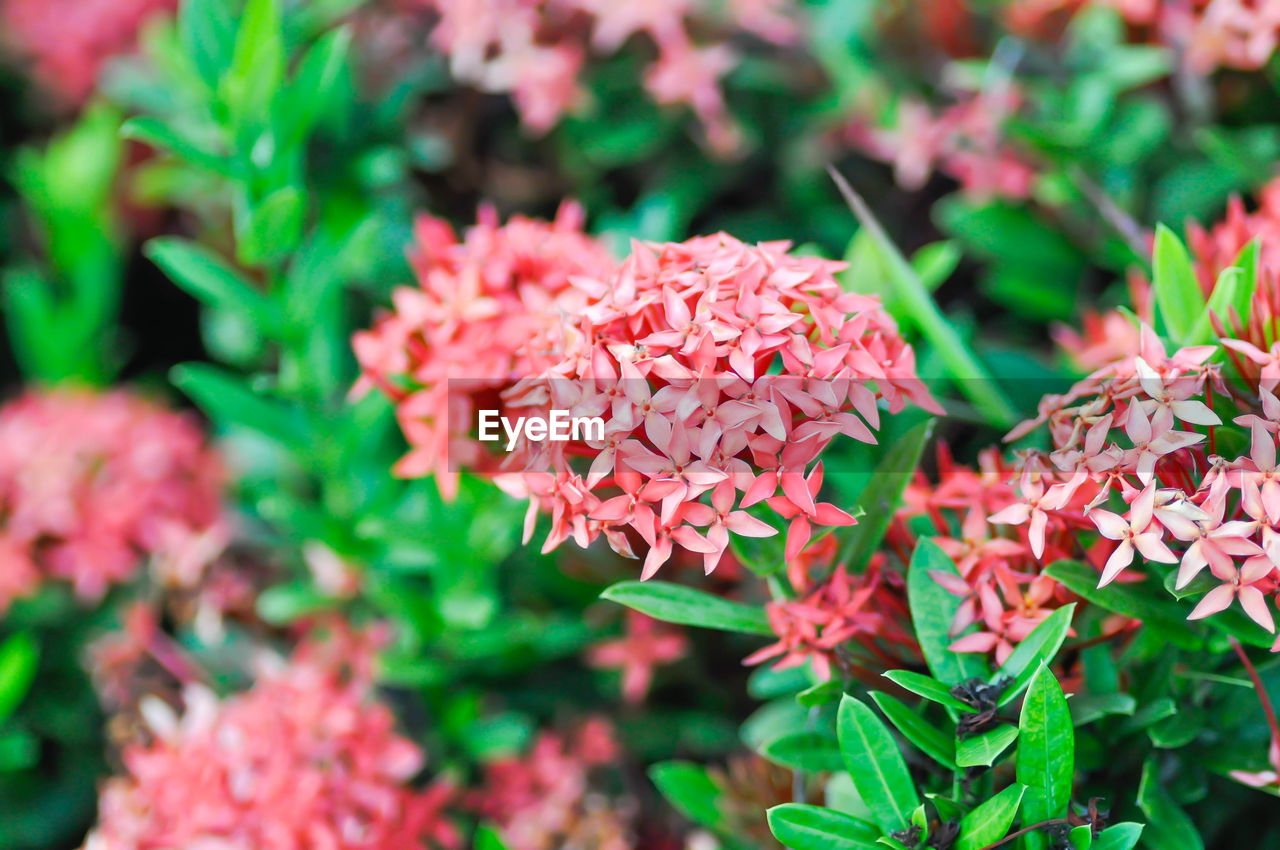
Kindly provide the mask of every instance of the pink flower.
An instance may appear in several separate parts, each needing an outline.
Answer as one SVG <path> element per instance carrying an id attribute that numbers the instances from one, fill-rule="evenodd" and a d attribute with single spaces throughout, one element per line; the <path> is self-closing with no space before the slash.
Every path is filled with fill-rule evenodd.
<path id="1" fill-rule="evenodd" d="M 528 754 L 497 759 L 486 766 L 484 786 L 471 795 L 471 806 L 499 827 L 505 844 L 511 850 L 548 850 L 570 847 L 596 848 L 600 850 L 634 850 L 631 834 L 635 803 L 626 797 L 609 799 L 596 784 L 596 773 L 620 756 L 612 727 L 604 720 L 590 719 L 582 723 L 571 736 L 548 731 L 540 732 Z"/>
<path id="2" fill-rule="evenodd" d="M 113 57 L 132 52 L 139 32 L 148 21 L 171 12 L 178 6 L 175 0 L 0 0 L 0 42 L 19 58 L 31 64 L 34 76 L 45 88 L 66 104 L 77 105 L 86 99 L 95 87 L 100 68 Z"/>
<path id="3" fill-rule="evenodd" d="M 28 393 L 0 408 L 0 575 L 0 611 L 47 580 L 67 580 L 80 597 L 95 601 L 112 585 L 129 580 L 150 560 L 160 581 L 191 588 L 220 545 L 203 554 L 190 551 L 191 544 L 213 533 L 223 520 L 220 504 L 224 471 L 195 421 L 120 390 L 96 395 L 87 391 L 60 390 Z"/>
<path id="4" fill-rule="evenodd" d="M 591 666 L 607 669 L 614 668 L 620 669 L 623 675 L 622 690 L 627 702 L 638 703 L 643 701 L 651 685 L 655 667 L 677 661 L 687 653 L 688 643 L 683 634 L 635 611 L 628 610 L 626 616 L 626 636 L 620 639 L 600 643 L 589 650 L 587 657 Z"/>
<path id="5" fill-rule="evenodd" d="M 180 715 L 156 699 L 143 706 L 154 736 L 150 744 L 129 745 L 123 753 L 125 772 L 107 782 L 101 792 L 98 823 L 86 840 L 84 850 L 136 850 L 141 847 L 222 847 L 249 850 L 293 850 L 300 847 L 355 848 L 459 847 L 461 835 L 442 814 L 454 792 L 441 782 L 421 792 L 407 783 L 422 767 L 422 753 L 413 742 L 396 734 L 392 712 L 376 700 L 372 684 L 358 663 L 351 668 L 335 659 L 348 657 L 355 646 L 344 642 L 341 649 L 305 643 L 288 663 L 267 666 L 249 691 L 221 700 L 202 686 L 189 686 L 185 693 L 185 711 Z"/>

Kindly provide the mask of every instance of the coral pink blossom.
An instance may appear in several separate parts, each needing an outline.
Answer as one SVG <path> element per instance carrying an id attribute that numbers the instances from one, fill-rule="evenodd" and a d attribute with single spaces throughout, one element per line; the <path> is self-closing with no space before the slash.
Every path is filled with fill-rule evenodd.
<path id="1" fill-rule="evenodd" d="M 517 216 L 500 226 L 493 208 L 481 208 L 478 222 L 460 241 L 446 222 L 427 216 L 416 223 L 416 243 L 410 257 L 419 285 L 400 288 L 393 295 L 395 311 L 378 321 L 372 329 L 355 334 L 353 345 L 363 376 L 353 391 L 357 396 L 377 385 L 397 402 L 397 416 L 412 450 L 396 465 L 395 474 L 411 478 L 435 473 L 445 494 L 453 494 L 459 468 L 476 466 L 484 459 L 478 445 L 467 437 L 480 407 L 499 407 L 497 392 L 517 379 L 543 367 L 547 359 L 543 340 L 566 313 L 579 312 L 586 297 L 569 283 L 574 276 L 607 277 L 615 266 L 604 246 L 582 233 L 583 213 L 579 206 L 566 202 L 552 224 Z"/>
<path id="2" fill-rule="evenodd" d="M 820 498 L 823 450 L 838 434 L 873 443 L 882 403 L 893 413 L 910 401 L 935 411 L 940 410 L 915 372 L 914 355 L 876 299 L 843 290 L 832 275 L 842 264 L 789 254 L 785 242 L 748 245 L 721 233 L 669 245 L 635 244 L 631 255 L 612 278 L 573 280 L 591 299 L 563 328 L 558 361 L 505 392 L 506 408 L 532 417 L 553 409 L 603 420 L 603 438 L 574 443 L 521 439 L 504 463 L 512 473 L 499 481 L 511 494 L 530 497 L 530 522 L 539 508 L 553 514 L 546 550 L 571 537 L 582 546 L 602 535 L 623 555 L 633 551 L 624 530 L 630 529 L 649 546 L 642 577 L 652 576 L 677 546 L 704 555 L 707 571 L 714 569 L 731 535 L 770 536 L 776 529 L 745 511 L 762 502 L 788 523 L 787 554 L 791 558 L 807 544 L 815 526 L 849 525 L 853 517 Z"/>
<path id="3" fill-rule="evenodd" d="M 108 781 L 101 791 L 98 823 L 85 842 L 85 850 L 135 850 L 146 847 L 215 847 L 231 850 L 296 850 L 307 847 L 395 850 L 412 847 L 451 848 L 460 846 L 460 835 L 441 812 L 454 793 L 443 783 L 419 791 L 407 783 L 422 767 L 423 753 L 413 742 L 397 734 L 391 711 L 377 700 L 363 664 L 343 664 L 348 656 L 364 654 L 360 646 L 344 641 L 337 647 L 305 643 L 288 663 L 266 665 L 251 690 L 222 700 L 201 686 L 188 686 L 181 716 L 154 698 L 144 709 L 154 734 L 151 743 L 128 746 L 122 754 L 126 773 Z"/>
<path id="4" fill-rule="evenodd" d="M 587 660 L 592 666 L 607 669 L 620 669 L 622 673 L 622 692 L 628 702 L 637 703 L 643 701 L 652 683 L 655 667 L 679 660 L 687 653 L 688 642 L 683 634 L 645 615 L 629 609 L 626 613 L 626 637 L 601 643 L 589 649 Z"/>
<path id="5" fill-rule="evenodd" d="M 86 99 L 93 90 L 102 65 L 112 57 L 133 51 L 139 31 L 148 20 L 171 12 L 177 5 L 176 0 L 0 0 L 0 42 L 21 60 L 30 64 L 34 75 L 42 86 L 68 104 L 75 105 Z"/>
<path id="6" fill-rule="evenodd" d="M 81 598 L 98 599 L 111 585 L 131 579 L 148 558 L 161 581 L 189 586 L 197 579 L 209 553 L 191 552 L 192 543 L 213 532 L 223 519 L 220 501 L 223 478 L 221 465 L 195 421 L 123 391 L 103 393 L 63 390 L 28 393 L 0 408 L 0 577 L 0 611 L 16 597 L 30 594 L 44 580 L 68 581 Z"/>

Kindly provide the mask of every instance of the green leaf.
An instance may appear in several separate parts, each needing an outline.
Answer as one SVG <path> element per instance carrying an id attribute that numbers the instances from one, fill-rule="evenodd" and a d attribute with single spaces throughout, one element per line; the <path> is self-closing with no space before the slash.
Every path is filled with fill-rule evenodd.
<path id="1" fill-rule="evenodd" d="M 951 694 L 949 687 L 931 677 L 905 670 L 886 671 L 883 676 L 906 690 L 931 701 L 959 711 L 972 712 L 972 708 Z"/>
<path id="2" fill-rule="evenodd" d="M 1102 694 L 1076 694 L 1069 702 L 1074 726 L 1080 727 L 1108 715 L 1132 715 L 1136 708 L 1136 700 L 1132 695 L 1121 693 L 1106 693 Z"/>
<path id="3" fill-rule="evenodd" d="M 280 0 L 247 0 L 237 32 L 231 65 L 220 81 L 220 93 L 235 123 L 240 126 L 262 120 L 280 88 L 285 69 L 285 53 L 282 34 L 282 17 Z"/>
<path id="4" fill-rule="evenodd" d="M 608 588 L 601 594 L 601 598 L 616 602 L 660 620 L 683 625 L 769 636 L 774 635 L 762 608 L 740 604 L 702 591 L 662 581 L 621 581 Z"/>
<path id="5" fill-rule="evenodd" d="M 1137 844 L 1144 830 L 1143 825 L 1135 823 L 1127 822 L 1111 826 L 1103 830 L 1094 841 L 1092 850 L 1132 850 Z"/>
<path id="6" fill-rule="evenodd" d="M 337 602 L 331 597 L 326 595 L 309 582 L 298 581 L 271 587 L 259 594 L 255 603 L 256 614 L 267 624 L 279 626 L 291 624 L 299 619 L 333 608 Z"/>
<path id="7" fill-rule="evenodd" d="M 303 58 L 298 71 L 287 91 L 290 111 L 290 125 L 285 132 L 285 144 L 296 144 L 301 141 L 334 94 L 335 85 L 340 78 L 346 62 L 351 40 L 351 31 L 343 27 L 328 33 L 316 42 Z"/>
<path id="8" fill-rule="evenodd" d="M 1048 665 L 1061 647 L 1070 629 L 1076 603 L 1071 603 L 1056 610 L 1036 627 L 1025 639 L 1021 641 L 992 678 L 993 682 L 1003 676 L 1012 681 L 998 700 L 998 706 L 1003 706 L 1013 701 L 1026 687 L 1041 665 Z"/>
<path id="9" fill-rule="evenodd" d="M 1160 627 L 1162 637 L 1183 648 L 1195 650 L 1201 647 L 1202 642 L 1186 622 L 1179 606 L 1161 591 L 1154 593 L 1143 584 L 1129 584 L 1113 583 L 1104 588 L 1098 588 L 1099 573 L 1086 564 L 1070 561 L 1059 561 L 1047 567 L 1045 573 L 1088 601 L 1106 610 L 1144 621 L 1144 625 Z"/>
<path id="10" fill-rule="evenodd" d="M 845 694 L 842 699 L 837 716 L 837 731 L 840 749 L 848 772 L 859 795 L 868 807 L 879 826 L 888 831 L 904 829 L 911 813 L 920 803 L 914 784 L 908 772 L 897 743 L 887 728 L 867 705 Z"/>
<path id="11" fill-rule="evenodd" d="M 791 769 L 818 772 L 839 771 L 843 765 L 839 746 L 835 738 L 815 732 L 796 732 L 785 734 L 766 743 L 761 749 L 761 755 L 778 764 Z"/>
<path id="12" fill-rule="evenodd" d="M 484 824 L 477 828 L 474 843 L 474 850 L 509 850 L 501 837 L 498 828 L 492 825 Z"/>
<path id="13" fill-rule="evenodd" d="M 829 167 L 828 171 L 845 200 L 865 230 L 869 231 L 880 251 L 882 260 L 893 281 L 896 299 L 905 314 L 943 357 L 943 365 L 959 387 L 991 423 L 1001 427 L 1010 426 L 1018 419 L 1015 409 L 1003 394 L 997 384 L 936 305 L 917 273 L 889 237 L 864 201 L 835 169 Z"/>
<path id="14" fill-rule="evenodd" d="M 984 659 L 973 653 L 953 653 L 948 648 L 954 639 L 948 633 L 961 600 L 938 584 L 929 572 L 940 572 L 958 575 L 954 563 L 938 545 L 928 538 L 921 538 L 918 543 L 908 568 L 908 600 L 916 635 L 929 668 L 935 678 L 950 686 L 972 678 L 987 678 L 989 671 Z"/>
<path id="15" fill-rule="evenodd" d="M 247 206 L 237 204 L 236 226 L 238 259 L 247 264 L 259 264 L 280 258 L 296 249 L 300 241 L 307 208 L 305 193 L 298 187 L 290 185 L 277 189 L 255 204 Z"/>
<path id="16" fill-rule="evenodd" d="M 1137 798 L 1138 805 L 1147 818 L 1147 823 L 1141 834 L 1142 845 L 1155 850 L 1203 850 L 1204 844 L 1190 818 L 1161 785 L 1156 764 L 1153 759 L 1148 759 L 1144 765 Z"/>
<path id="17" fill-rule="evenodd" d="M 952 850 L 979 850 L 1004 838 L 1013 822 L 1026 789 L 1021 784 L 1014 784 L 1006 788 L 974 809 L 961 820 L 959 835 Z"/>
<path id="18" fill-rule="evenodd" d="M 1002 724 L 982 733 L 959 739 L 956 744 L 956 760 L 959 767 L 990 767 L 1019 735 L 1018 727 Z"/>
<path id="19" fill-rule="evenodd" d="M 879 832 L 875 827 L 849 815 L 818 806 L 795 803 L 786 803 L 775 806 L 767 811 L 768 824 L 774 836 L 783 844 L 793 850 L 864 850 L 875 847 Z"/>
<path id="20" fill-rule="evenodd" d="M 835 679 L 813 685 L 800 692 L 796 695 L 797 700 L 802 706 L 811 707 L 827 704 L 838 700 L 843 693 L 843 686 Z"/>
<path id="21" fill-rule="evenodd" d="M 1023 704 L 1019 727 L 1019 743 L 1016 759 L 1016 779 L 1029 788 L 1023 803 L 1023 816 L 1029 823 L 1065 816 L 1073 790 L 1074 758 L 1074 732 L 1066 699 L 1051 671 L 1042 667 L 1032 681 Z M 1028 850 L 1044 850 L 1048 843 L 1042 834 L 1027 835 Z"/>
<path id="22" fill-rule="evenodd" d="M 1075 827 L 1069 832 L 1068 837 L 1072 850 L 1090 850 L 1092 843 L 1092 827 L 1086 824 Z"/>
<path id="23" fill-rule="evenodd" d="M 235 23 L 227 0 L 183 0 L 178 11 L 178 33 L 183 50 L 192 63 L 200 77 L 211 90 L 215 89 L 223 73 L 230 63 L 235 39 Z"/>
<path id="24" fill-rule="evenodd" d="M 16 709 L 25 697 L 34 681 L 39 659 L 39 647 L 33 638 L 24 631 L 11 636 L 0 645 L 0 723 L 4 722 Z"/>
<path id="25" fill-rule="evenodd" d="M 175 367 L 171 372 L 171 381 L 184 392 L 212 419 L 221 427 L 246 427 L 287 446 L 306 446 L 310 440 L 307 429 L 293 408 L 278 400 L 267 397 L 248 387 L 243 379 L 215 366 L 199 363 L 187 363 Z"/>
<path id="26" fill-rule="evenodd" d="M 234 312 L 262 334 L 271 335 L 279 331 L 280 320 L 279 310 L 275 302 L 242 276 L 226 262 L 206 248 L 192 241 L 178 237 L 158 237 L 147 242 L 143 252 L 182 289 L 209 306 Z"/>
<path id="27" fill-rule="evenodd" d="M 934 420 L 929 420 L 911 429 L 899 440 L 888 447 L 858 499 L 864 515 L 857 524 L 837 532 L 843 539 L 837 563 L 845 563 L 851 570 L 861 571 L 880 544 L 889 526 L 906 487 L 920 462 L 925 447 L 933 432 Z"/>
<path id="28" fill-rule="evenodd" d="M 950 769 L 956 769 L 956 757 L 954 735 L 941 730 L 926 721 L 902 702 L 887 694 L 872 691 L 870 695 L 885 716 L 904 737 L 916 747 L 942 765 Z"/>
<path id="29" fill-rule="evenodd" d="M 669 803 L 693 822 L 710 829 L 717 829 L 723 818 L 720 808 L 721 790 L 712 779 L 703 766 L 688 761 L 668 761 L 653 765 L 648 772 L 650 778 Z"/>
<path id="30" fill-rule="evenodd" d="M 911 258 L 911 264 L 927 290 L 934 291 L 952 275 L 963 255 L 962 250 L 954 240 L 945 240 L 927 244 L 919 248 Z"/>
<path id="31" fill-rule="evenodd" d="M 122 136 L 173 154 L 189 164 L 225 177 L 236 177 L 235 167 L 230 159 L 215 151 L 210 150 L 198 141 L 191 138 L 164 121 L 150 116 L 141 116 L 125 121 L 120 131 Z"/>
<path id="32" fill-rule="evenodd" d="M 1160 317 L 1169 336 L 1180 345 L 1188 342 L 1192 327 L 1204 311 L 1206 305 L 1189 256 L 1181 241 L 1170 229 L 1161 224 L 1157 226 L 1154 253 L 1154 275 L 1153 288 L 1155 301 Z"/>

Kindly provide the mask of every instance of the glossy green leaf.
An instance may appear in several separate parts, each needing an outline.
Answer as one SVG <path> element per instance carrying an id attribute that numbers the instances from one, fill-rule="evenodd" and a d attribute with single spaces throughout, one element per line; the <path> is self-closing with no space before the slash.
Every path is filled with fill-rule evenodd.
<path id="1" fill-rule="evenodd" d="M 1094 840 L 1092 850 L 1134 850 L 1144 830 L 1143 825 L 1135 823 L 1119 823 L 1111 826 L 1103 830 Z"/>
<path id="2" fill-rule="evenodd" d="M 1073 791 L 1074 769 L 1074 732 L 1066 699 L 1056 679 L 1048 668 L 1042 667 L 1032 681 L 1023 703 L 1019 726 L 1019 742 L 1016 759 L 1017 781 L 1029 787 L 1023 802 L 1023 816 L 1031 822 L 1064 817 Z M 1044 850 L 1048 842 L 1040 835 L 1030 835 L 1027 840 L 1028 850 Z"/>
<path id="3" fill-rule="evenodd" d="M 908 600 L 917 637 L 926 661 L 934 677 L 950 687 L 971 678 L 987 679 L 989 672 L 985 660 L 974 653 L 953 654 L 948 648 L 954 640 L 948 632 L 961 600 L 938 584 L 929 573 L 938 572 L 958 575 L 954 563 L 938 545 L 928 538 L 921 538 L 918 543 L 908 568 Z"/>
<path id="4" fill-rule="evenodd" d="M 1019 735 L 1018 727 L 1002 724 L 979 734 L 971 735 L 958 740 L 956 744 L 956 760 L 960 767 L 990 767 Z"/>
<path id="5" fill-rule="evenodd" d="M 711 829 L 718 828 L 723 818 L 720 806 L 721 790 L 711 778 L 704 766 L 695 763 L 683 761 L 668 761 L 653 765 L 648 772 L 650 778 L 669 803 L 693 822 Z"/>
<path id="6" fill-rule="evenodd" d="M 702 591 L 667 582 L 650 580 L 646 581 L 625 581 L 614 584 L 601 594 L 601 598 L 616 602 L 660 620 L 677 624 L 752 634 L 773 636 L 773 632 L 762 608 L 733 602 Z"/>
<path id="7" fill-rule="evenodd" d="M 980 805 L 964 816 L 960 822 L 960 833 L 952 850 L 981 850 L 1005 837 L 1016 816 L 1026 788 L 1019 784 L 1013 784 Z"/>
<path id="8" fill-rule="evenodd" d="M 848 815 L 818 806 L 795 803 L 785 803 L 769 809 L 767 813 L 768 824 L 774 836 L 783 844 L 793 850 L 867 850 L 875 847 L 879 831 L 873 826 Z"/>
<path id="9" fill-rule="evenodd" d="M 908 772 L 897 743 L 885 725 L 867 705 L 847 695 L 842 699 L 837 716 L 837 734 L 845 766 L 859 795 L 868 807 L 881 828 L 892 831 L 904 828 L 911 813 L 920 803 L 914 784 Z"/>
<path id="10" fill-rule="evenodd" d="M 905 670 L 892 670 L 881 675 L 908 691 L 931 701 L 959 711 L 972 712 L 972 708 L 951 694 L 951 688 L 932 677 Z"/>
<path id="11" fill-rule="evenodd" d="M 1154 272 L 1153 289 L 1155 302 L 1165 329 L 1171 338 L 1181 344 L 1188 340 L 1194 324 L 1201 317 L 1206 305 L 1189 256 L 1183 244 L 1171 230 L 1163 225 L 1157 225 L 1153 264 Z"/>
<path id="12" fill-rule="evenodd" d="M 1190 629 L 1178 604 L 1164 593 L 1162 588 L 1118 583 L 1113 583 L 1103 588 L 1098 588 L 1099 573 L 1086 564 L 1072 561 L 1059 561 L 1047 567 L 1045 573 L 1088 601 L 1108 611 L 1141 620 L 1146 624 L 1161 627 L 1161 636 L 1183 648 L 1199 649 L 1203 641 Z"/>
<path id="13" fill-rule="evenodd" d="M 796 732 L 783 735 L 768 742 L 761 749 L 761 755 L 778 764 L 794 770 L 821 772 L 840 770 L 843 765 L 840 748 L 835 738 L 815 732 Z"/>
<path id="14" fill-rule="evenodd" d="M 998 699 L 998 705 L 1003 706 L 1011 702 L 1023 692 L 1041 665 L 1049 665 L 1061 647 L 1070 629 L 1076 603 L 1071 603 L 1057 609 L 1020 642 L 993 677 L 992 682 L 1006 676 L 1012 681 Z"/>
<path id="15" fill-rule="evenodd" d="M 945 767 L 953 770 L 956 766 L 956 757 L 954 735 L 939 729 L 931 724 L 903 703 L 890 695 L 873 691 L 870 695 L 885 716 L 902 735 L 917 748 Z"/>
<path id="16" fill-rule="evenodd" d="M 0 723 L 4 722 L 16 709 L 25 697 L 34 681 L 39 659 L 39 647 L 33 638 L 24 632 L 20 632 L 9 637 L 0 646 Z"/>

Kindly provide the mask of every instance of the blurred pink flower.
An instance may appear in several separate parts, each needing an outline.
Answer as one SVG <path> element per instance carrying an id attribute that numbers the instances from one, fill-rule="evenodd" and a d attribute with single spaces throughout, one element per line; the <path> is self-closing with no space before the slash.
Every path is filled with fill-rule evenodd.
<path id="1" fill-rule="evenodd" d="M 610 798 L 597 788 L 592 773 L 616 760 L 619 754 L 612 727 L 605 720 L 587 719 L 570 735 L 563 736 L 547 730 L 539 734 L 528 754 L 499 759 L 486 766 L 484 785 L 472 795 L 472 805 L 480 814 L 496 823 L 509 850 L 560 850 L 564 848 L 590 848 L 594 850 L 632 850 L 637 847 L 632 838 L 635 803 L 628 798 Z"/>
<path id="2" fill-rule="evenodd" d="M 395 850 L 412 847 L 453 848 L 460 846 L 460 835 L 442 813 L 454 792 L 442 782 L 420 791 L 407 783 L 422 768 L 423 756 L 417 745 L 396 733 L 391 710 L 377 701 L 363 662 L 345 664 L 364 651 L 360 642 L 341 636 L 333 646 L 305 643 L 288 663 L 265 664 L 252 689 L 222 700 L 200 685 L 186 688 L 184 712 L 179 716 L 157 699 L 143 706 L 154 736 L 151 743 L 128 746 L 123 753 L 125 773 L 108 781 L 101 791 L 98 823 L 85 842 L 84 850 L 138 850 L 153 847 L 216 847 L 228 850 L 300 850 L 304 848 Z"/>
<path id="3" fill-rule="evenodd" d="M 67 580 L 82 599 L 98 599 L 111 585 L 131 579 L 149 558 L 159 581 L 190 587 L 221 546 L 192 551 L 192 544 L 210 534 L 221 539 L 223 467 L 194 420 L 123 391 L 96 393 L 76 390 L 32 391 L 0 408 L 0 576 L 0 611 L 16 597 L 33 592 L 42 580 Z"/>
<path id="4" fill-rule="evenodd" d="M 588 650 L 587 659 L 591 666 L 606 669 L 618 669 L 622 671 L 622 692 L 627 702 L 638 703 L 643 701 L 651 686 L 655 667 L 679 660 L 688 651 L 688 641 L 682 633 L 643 614 L 628 609 L 626 613 L 626 637 L 600 643 Z"/>
<path id="5" fill-rule="evenodd" d="M 0 43 L 20 60 L 30 65 L 34 76 L 42 86 L 70 105 L 79 105 L 94 89 L 101 66 L 112 57 L 133 51 L 139 31 L 149 19 L 172 12 L 177 6 L 177 0 L 0 0 Z"/>

